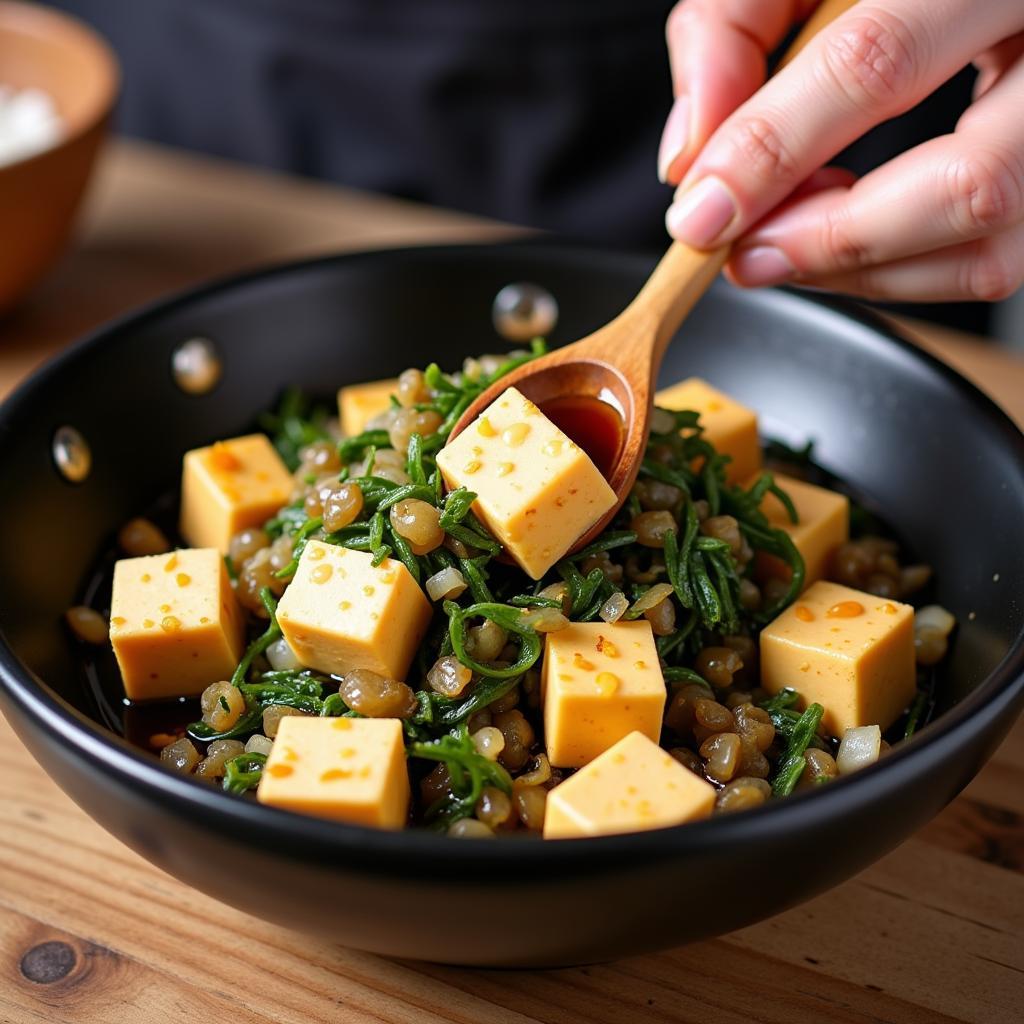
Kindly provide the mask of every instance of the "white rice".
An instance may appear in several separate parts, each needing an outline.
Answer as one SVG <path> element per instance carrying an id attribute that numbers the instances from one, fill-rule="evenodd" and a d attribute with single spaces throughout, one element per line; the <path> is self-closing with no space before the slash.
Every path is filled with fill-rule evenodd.
<path id="1" fill-rule="evenodd" d="M 54 146 L 64 135 L 64 125 L 49 94 L 34 88 L 18 90 L 0 82 L 0 167 L 30 157 Z"/>

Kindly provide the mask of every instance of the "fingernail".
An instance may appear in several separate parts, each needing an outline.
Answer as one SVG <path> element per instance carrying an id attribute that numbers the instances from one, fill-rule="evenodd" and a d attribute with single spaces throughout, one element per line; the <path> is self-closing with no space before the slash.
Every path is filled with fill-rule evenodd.
<path id="1" fill-rule="evenodd" d="M 687 190 L 669 209 L 666 218 L 666 224 L 669 232 L 674 238 L 699 248 L 710 247 L 737 216 L 737 208 L 733 198 L 723 183 L 715 177 L 707 177 Z"/>
<path id="2" fill-rule="evenodd" d="M 686 151 L 689 139 L 691 102 L 688 96 L 682 94 L 674 102 L 664 128 L 660 143 L 658 155 L 658 178 L 663 183 L 668 183 L 668 174 L 673 162 Z"/>
<path id="3" fill-rule="evenodd" d="M 738 284 L 746 286 L 760 286 L 776 284 L 788 279 L 795 273 L 795 268 L 782 250 L 773 246 L 754 246 L 750 248 L 734 252 L 730 268 L 733 276 Z"/>

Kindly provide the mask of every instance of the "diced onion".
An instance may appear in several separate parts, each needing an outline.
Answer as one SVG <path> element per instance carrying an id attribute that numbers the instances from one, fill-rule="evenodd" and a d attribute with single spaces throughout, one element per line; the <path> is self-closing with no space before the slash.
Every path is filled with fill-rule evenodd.
<path id="1" fill-rule="evenodd" d="M 286 640 L 282 637 L 270 645 L 266 650 L 266 657 L 273 669 L 279 671 L 287 671 L 298 670 L 303 667 Z"/>
<path id="2" fill-rule="evenodd" d="M 642 613 L 659 604 L 673 593 L 673 587 L 668 584 L 663 583 L 654 585 L 648 590 L 635 602 L 630 610 L 635 613 Z"/>
<path id="3" fill-rule="evenodd" d="M 653 434 L 666 434 L 672 431 L 676 422 L 675 418 L 670 412 L 655 407 L 652 411 L 650 422 L 650 429 Z"/>
<path id="4" fill-rule="evenodd" d="M 914 626 L 915 630 L 926 629 L 933 629 L 945 636 L 949 636 L 956 624 L 956 619 L 950 612 L 938 605 L 930 605 L 921 608 L 915 612 Z"/>
<path id="5" fill-rule="evenodd" d="M 261 734 L 254 734 L 247 741 L 244 749 L 246 753 L 256 753 L 265 755 L 269 755 L 273 746 L 273 740 Z"/>
<path id="6" fill-rule="evenodd" d="M 604 621 L 608 623 L 613 623 L 619 621 L 628 609 L 629 604 L 628 600 L 622 592 L 617 592 L 608 598 L 599 611 L 599 617 Z"/>
<path id="7" fill-rule="evenodd" d="M 569 619 L 556 609 L 546 608 L 525 609 L 521 616 L 521 621 L 524 626 L 528 626 L 541 633 L 557 632 L 569 626 Z"/>
<path id="8" fill-rule="evenodd" d="M 427 579 L 425 586 L 429 597 L 434 601 L 457 598 L 466 590 L 468 585 L 462 574 L 457 568 L 450 566 L 441 570 Z"/>
<path id="9" fill-rule="evenodd" d="M 874 763 L 878 760 L 881 750 L 881 728 L 877 725 L 848 728 L 842 738 L 836 760 L 837 768 L 842 776 Z"/>
<path id="10" fill-rule="evenodd" d="M 571 606 L 567 584 L 563 581 L 548 585 L 541 590 L 538 596 L 557 600 L 562 602 L 562 609 L 563 613 L 568 614 Z"/>

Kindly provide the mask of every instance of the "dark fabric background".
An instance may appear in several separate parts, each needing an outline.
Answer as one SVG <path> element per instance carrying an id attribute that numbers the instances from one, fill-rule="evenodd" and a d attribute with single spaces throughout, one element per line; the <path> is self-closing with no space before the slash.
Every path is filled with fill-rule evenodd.
<path id="1" fill-rule="evenodd" d="M 670 0 L 118 0 L 50 0 L 96 26 L 112 42 L 125 72 L 118 126 L 126 133 L 252 163 L 468 211 L 624 247 L 661 248 L 665 242 L 663 217 L 671 192 L 655 180 L 656 149 L 672 97 L 663 30 Z M 951 128 L 970 95 L 966 74 L 916 111 L 882 127 L 840 159 L 861 172 L 911 144 Z M 940 307 L 939 319 L 978 329 L 984 327 L 984 307 Z"/>

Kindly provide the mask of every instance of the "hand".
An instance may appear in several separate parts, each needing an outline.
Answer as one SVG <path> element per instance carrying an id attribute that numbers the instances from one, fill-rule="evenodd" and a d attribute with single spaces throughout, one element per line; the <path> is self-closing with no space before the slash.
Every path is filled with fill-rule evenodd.
<path id="1" fill-rule="evenodd" d="M 682 0 L 670 15 L 667 31 L 676 100 L 664 132 L 659 160 L 659 177 L 678 187 L 665 221 L 672 236 L 702 249 L 736 241 L 726 273 L 735 284 L 752 286 L 791 281 L 873 298 L 919 301 L 1003 299 L 1024 282 L 1024 3 L 1019 0 L 863 0 L 820 33 L 790 64 L 764 85 L 765 61 L 793 22 L 807 17 L 814 0 Z M 973 102 L 953 132 L 911 149 L 858 180 L 846 171 L 821 166 L 871 127 L 908 110 L 971 61 L 980 71 Z"/>

